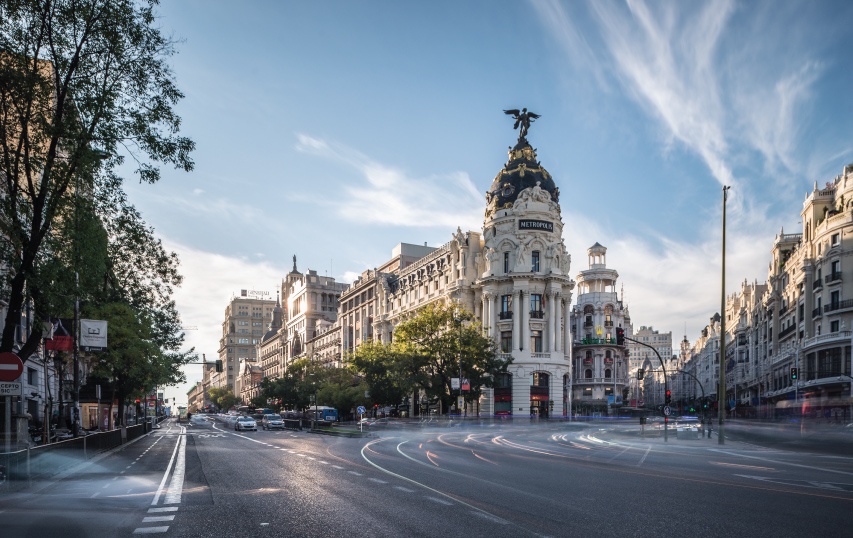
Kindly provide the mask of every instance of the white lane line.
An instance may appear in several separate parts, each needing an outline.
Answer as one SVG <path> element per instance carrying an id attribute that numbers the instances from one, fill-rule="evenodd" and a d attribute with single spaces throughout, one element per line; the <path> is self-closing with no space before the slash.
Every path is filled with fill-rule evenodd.
<path id="1" fill-rule="evenodd" d="M 178 459 L 176 460 L 174 470 L 167 494 L 165 498 L 164 504 L 180 504 L 181 500 L 185 471 L 185 458 L 186 436 L 181 436 L 179 440 L 179 450 Z"/>
<path id="2" fill-rule="evenodd" d="M 430 496 L 426 496 L 427 499 L 440 504 L 447 506 L 451 506 L 454 504 L 453 503 L 446 500 L 435 497 Z"/>
<path id="3" fill-rule="evenodd" d="M 134 530 L 133 534 L 145 534 L 164 533 L 168 531 L 169 527 L 167 526 L 160 526 L 158 527 L 141 527 Z"/>
<path id="4" fill-rule="evenodd" d="M 370 481 L 381 484 L 387 484 L 387 481 L 375 478 L 368 478 Z"/>
<path id="5" fill-rule="evenodd" d="M 175 506 L 172 506 L 168 507 L 162 507 L 150 508 L 148 509 L 148 513 L 153 513 L 172 512 L 177 511 L 179 508 Z"/>
<path id="6" fill-rule="evenodd" d="M 351 470 L 347 472 L 356 476 L 363 476 L 362 474 Z"/>
<path id="7" fill-rule="evenodd" d="M 413 493 L 416 491 L 415 490 L 401 486 L 395 486 L 395 489 L 405 492 L 409 493 Z"/>
<path id="8" fill-rule="evenodd" d="M 173 521 L 176 515 L 167 515 L 165 516 L 152 516 L 144 517 L 142 523 L 162 522 L 169 521 Z"/>
<path id="9" fill-rule="evenodd" d="M 178 441 L 175 447 L 171 458 L 154 498 L 151 504 L 156 506 L 162 493 L 178 452 L 178 449 L 180 445 L 180 440 L 184 436 L 180 436 Z"/>
<path id="10" fill-rule="evenodd" d="M 318 461 L 322 464 L 329 465 L 329 463 L 325 461 L 321 460 Z"/>
<path id="11" fill-rule="evenodd" d="M 332 465 L 332 467 L 339 470 L 343 470 L 344 468 L 340 466 L 336 465 Z"/>

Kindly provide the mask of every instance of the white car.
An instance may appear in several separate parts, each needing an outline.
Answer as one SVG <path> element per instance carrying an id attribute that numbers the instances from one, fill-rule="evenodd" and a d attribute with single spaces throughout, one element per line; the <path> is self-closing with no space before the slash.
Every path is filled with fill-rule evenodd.
<path id="1" fill-rule="evenodd" d="M 257 424 L 255 420 L 251 417 L 247 416 L 241 416 L 236 419 L 235 424 L 235 431 L 244 431 L 246 430 L 257 431 Z"/>
<path id="2" fill-rule="evenodd" d="M 277 429 L 284 429 L 284 422 L 282 418 L 277 414 L 268 414 L 263 416 L 262 423 L 262 429 L 266 430 Z"/>

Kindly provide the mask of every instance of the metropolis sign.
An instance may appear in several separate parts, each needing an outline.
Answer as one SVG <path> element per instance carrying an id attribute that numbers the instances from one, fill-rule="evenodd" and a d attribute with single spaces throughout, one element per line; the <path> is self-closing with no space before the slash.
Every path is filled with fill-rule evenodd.
<path id="1" fill-rule="evenodd" d="M 522 219 L 518 221 L 519 223 L 519 230 L 540 230 L 544 231 L 553 232 L 554 230 L 553 223 L 547 221 L 524 219 Z"/>

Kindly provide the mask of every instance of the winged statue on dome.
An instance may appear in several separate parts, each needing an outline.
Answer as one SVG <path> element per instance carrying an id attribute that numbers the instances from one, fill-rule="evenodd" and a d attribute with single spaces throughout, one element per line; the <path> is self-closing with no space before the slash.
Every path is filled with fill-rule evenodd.
<path id="1" fill-rule="evenodd" d="M 532 112 L 528 112 L 526 108 L 524 108 L 520 111 L 516 109 L 503 110 L 505 114 L 513 116 L 515 120 L 514 129 L 518 129 L 520 127 L 519 139 L 525 138 L 532 122 L 541 116 L 538 114 Z"/>

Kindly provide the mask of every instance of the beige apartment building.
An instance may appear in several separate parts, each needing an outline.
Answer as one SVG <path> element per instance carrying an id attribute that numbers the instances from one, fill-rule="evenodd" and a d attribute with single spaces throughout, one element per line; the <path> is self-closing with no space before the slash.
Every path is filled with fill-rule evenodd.
<path id="1" fill-rule="evenodd" d="M 726 297 L 725 323 L 726 350 L 724 366 L 726 394 L 718 395 L 719 377 L 712 372 L 719 369 L 719 336 L 707 327 L 684 368 L 705 382 L 706 397 L 721 402 L 733 414 L 746 417 L 779 418 L 793 415 L 849 422 L 853 412 L 853 385 L 851 355 L 853 332 L 853 165 L 849 165 L 821 188 L 817 184 L 804 200 L 800 218 L 802 229 L 799 233 L 779 233 L 771 244 L 767 283 L 742 284 L 740 290 Z M 698 387 L 692 396 L 699 399 Z"/>
<path id="2" fill-rule="evenodd" d="M 242 361 L 254 362 L 258 360 L 257 348 L 271 320 L 277 301 L 266 298 L 270 292 L 242 290 L 240 296 L 232 296 L 231 301 L 226 306 L 218 354 L 223 366 L 223 372 L 213 376 L 213 386 L 228 386 L 236 396 L 240 394 L 236 382 Z"/>

